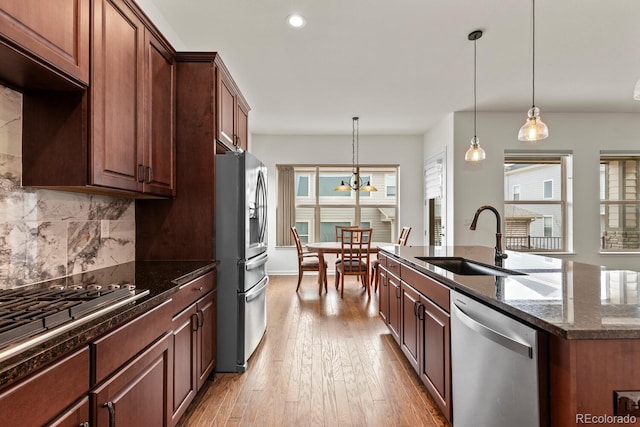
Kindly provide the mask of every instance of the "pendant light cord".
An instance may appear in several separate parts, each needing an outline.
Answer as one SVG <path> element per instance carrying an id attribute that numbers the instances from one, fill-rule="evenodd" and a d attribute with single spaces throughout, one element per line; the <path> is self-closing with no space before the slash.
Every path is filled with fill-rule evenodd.
<path id="1" fill-rule="evenodd" d="M 532 0 L 532 108 L 536 107 L 535 106 L 535 0 Z"/>
<path id="2" fill-rule="evenodd" d="M 476 123 L 477 97 L 477 93 L 476 95 L 477 89 L 477 81 L 476 83 L 477 75 L 477 66 L 476 59 L 477 55 L 476 48 L 476 40 L 474 40 L 474 138 L 477 138 Z"/>

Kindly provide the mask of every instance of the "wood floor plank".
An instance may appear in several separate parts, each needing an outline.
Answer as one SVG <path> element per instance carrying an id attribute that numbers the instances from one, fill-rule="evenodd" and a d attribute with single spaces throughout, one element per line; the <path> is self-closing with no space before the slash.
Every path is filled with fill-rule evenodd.
<path id="1" fill-rule="evenodd" d="M 377 293 L 369 299 L 361 284 L 352 277 L 346 278 L 344 300 L 333 287 L 331 276 L 328 292 L 318 296 L 317 276 L 305 275 L 299 292 L 295 292 L 297 276 L 271 276 L 268 290 L 267 331 L 255 354 L 250 358 L 246 373 L 219 373 L 202 388 L 179 423 L 179 427 L 223 426 L 407 426 L 450 427 L 438 409 L 378 315 Z"/>

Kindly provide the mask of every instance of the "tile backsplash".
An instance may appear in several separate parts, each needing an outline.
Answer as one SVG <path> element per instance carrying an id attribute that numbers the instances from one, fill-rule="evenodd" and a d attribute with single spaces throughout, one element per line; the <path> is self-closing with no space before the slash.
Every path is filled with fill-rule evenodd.
<path id="1" fill-rule="evenodd" d="M 130 199 L 22 187 L 22 94 L 0 85 L 0 288 L 9 288 L 128 262 L 135 260 L 135 202 Z"/>

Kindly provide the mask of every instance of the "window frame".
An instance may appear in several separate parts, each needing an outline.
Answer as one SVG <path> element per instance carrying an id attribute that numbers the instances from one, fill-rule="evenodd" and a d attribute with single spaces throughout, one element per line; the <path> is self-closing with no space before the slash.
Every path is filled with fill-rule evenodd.
<path id="1" fill-rule="evenodd" d="M 620 196 L 618 200 L 613 200 L 607 197 L 607 190 L 603 192 L 601 187 L 599 193 L 600 199 L 599 206 L 599 210 L 602 221 L 599 232 L 601 253 L 615 253 L 619 252 L 629 254 L 640 253 L 640 248 L 606 248 L 605 225 L 607 220 L 609 209 L 613 206 L 618 206 L 621 211 L 625 211 L 627 207 L 636 207 L 636 211 L 640 211 L 640 175 L 640 152 L 617 153 L 617 152 L 600 151 L 599 163 L 600 173 L 604 173 L 604 180 L 600 177 L 600 185 L 604 184 L 605 188 L 609 185 L 610 179 L 608 172 L 608 165 L 602 171 L 602 166 L 606 163 L 617 161 L 621 163 L 621 170 L 618 174 L 618 178 L 627 176 L 627 161 L 636 161 L 636 185 L 635 189 L 636 199 L 627 199 L 628 191 L 623 179 L 619 179 L 618 188 Z M 607 229 L 621 233 L 623 240 L 630 229 L 640 234 L 640 212 L 638 212 L 635 219 L 636 223 L 635 229 L 626 226 L 627 219 L 625 213 L 620 213 L 621 218 L 619 227 L 610 227 Z"/>
<path id="2" fill-rule="evenodd" d="M 554 185 L 553 179 L 542 180 L 543 188 L 543 192 L 542 199 L 545 200 L 553 200 L 553 192 L 554 194 L 553 187 L 553 183 Z M 549 183 L 550 185 L 550 194 L 548 197 L 546 194 L 546 188 L 547 190 L 546 184 Z"/>
<path id="3" fill-rule="evenodd" d="M 504 179 L 506 179 L 507 171 L 506 164 L 513 163 L 542 165 L 549 164 L 556 164 L 560 166 L 560 194 L 558 198 L 544 198 L 544 186 L 541 199 L 532 199 L 504 200 L 504 206 L 511 205 L 560 205 L 560 218 L 562 226 L 560 227 L 561 237 L 561 244 L 559 248 L 546 249 L 542 248 L 509 248 L 507 238 L 510 237 L 505 234 L 505 248 L 511 250 L 525 252 L 544 253 L 561 252 L 568 252 L 570 246 L 569 237 L 569 229 L 568 206 L 567 198 L 568 194 L 567 188 L 568 182 L 568 162 L 572 155 L 571 153 L 539 153 L 525 152 L 521 153 L 515 152 L 505 152 L 504 159 L 505 168 Z M 542 182 L 553 181 L 553 179 L 543 179 Z M 544 233 L 544 223 L 543 221 L 543 235 Z M 553 192 L 553 182 L 552 184 L 552 194 Z"/>
<path id="4" fill-rule="evenodd" d="M 396 174 L 396 187 L 400 180 L 400 168 L 398 164 L 360 165 L 356 170 L 364 180 L 370 179 L 372 184 L 379 188 L 378 192 L 359 192 L 351 191 L 349 196 L 332 197 L 333 195 L 320 196 L 320 176 L 334 176 L 343 177 L 352 174 L 352 165 L 327 165 L 277 164 L 276 169 L 290 167 L 294 169 L 294 175 L 303 174 L 309 174 L 310 193 L 313 197 L 296 196 L 295 210 L 306 209 L 312 211 L 307 211 L 302 221 L 296 218 L 295 213 L 293 222 L 309 222 L 309 238 L 318 241 L 322 240 L 321 223 L 340 221 L 355 225 L 360 223 L 365 209 L 391 208 L 395 210 L 395 219 L 391 224 L 391 242 L 398 233 L 399 199 L 399 187 L 394 196 L 386 196 L 386 190 L 381 189 L 386 183 L 386 175 Z M 330 220 L 323 220 L 323 213 L 328 209 L 349 209 L 352 214 L 335 216 Z M 283 233 L 276 231 L 276 246 L 292 246 L 288 241 L 281 241 L 280 237 Z M 276 206 L 276 214 L 279 216 L 280 206 Z M 276 227 L 279 227 L 279 219 L 276 219 Z M 376 225 L 379 220 L 371 219 Z M 280 191 L 278 182 L 276 192 Z"/>

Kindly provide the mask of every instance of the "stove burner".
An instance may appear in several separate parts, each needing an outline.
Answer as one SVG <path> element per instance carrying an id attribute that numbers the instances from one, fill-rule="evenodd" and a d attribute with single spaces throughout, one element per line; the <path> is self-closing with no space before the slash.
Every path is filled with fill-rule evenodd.
<path id="1" fill-rule="evenodd" d="M 65 289 L 55 285 L 48 289 L 23 289 L 19 288 L 0 290 L 0 349 L 22 340 L 42 333 L 59 326 L 108 308 L 119 302 L 136 299 L 147 293 L 137 295 L 126 286 L 118 289 L 103 289 L 98 285 L 88 285 L 86 289 L 78 286 L 71 286 Z M 123 304 L 117 304 L 115 308 Z"/>

